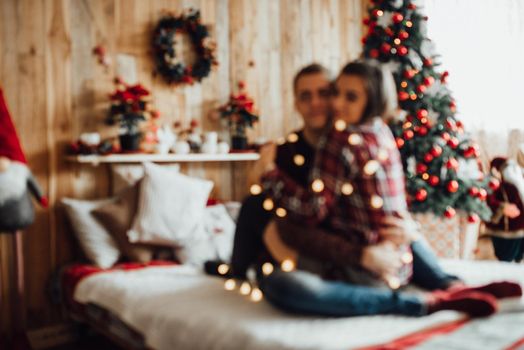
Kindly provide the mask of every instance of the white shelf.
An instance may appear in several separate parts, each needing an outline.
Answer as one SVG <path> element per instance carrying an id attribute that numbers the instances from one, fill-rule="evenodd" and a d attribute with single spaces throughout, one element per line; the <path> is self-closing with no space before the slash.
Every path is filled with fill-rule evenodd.
<path id="1" fill-rule="evenodd" d="M 189 162 L 225 162 L 248 161 L 254 161 L 259 159 L 259 154 L 254 152 L 250 153 L 207 154 L 114 154 L 101 156 L 99 155 L 86 155 L 68 156 L 67 160 L 72 162 L 96 165 L 102 163 L 140 163 L 145 162 L 166 163 Z"/>

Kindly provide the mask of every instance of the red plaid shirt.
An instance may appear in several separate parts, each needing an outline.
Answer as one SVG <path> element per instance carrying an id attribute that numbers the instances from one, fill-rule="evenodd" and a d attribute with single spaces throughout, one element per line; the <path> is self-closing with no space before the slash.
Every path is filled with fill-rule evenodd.
<path id="1" fill-rule="evenodd" d="M 401 159 L 393 137 L 388 127 L 381 119 L 376 118 L 371 122 L 356 126 L 349 126 L 340 130 L 334 127 L 330 129 L 320 142 L 310 180 L 310 187 L 305 189 L 277 169 L 265 175 L 263 179 L 263 185 L 277 205 L 286 209 L 289 216 L 295 220 L 315 225 L 326 219 L 334 233 L 345 235 L 349 241 L 364 245 L 373 244 L 379 241 L 377 230 L 381 220 L 384 216 L 407 211 L 405 192 L 404 176 Z"/>

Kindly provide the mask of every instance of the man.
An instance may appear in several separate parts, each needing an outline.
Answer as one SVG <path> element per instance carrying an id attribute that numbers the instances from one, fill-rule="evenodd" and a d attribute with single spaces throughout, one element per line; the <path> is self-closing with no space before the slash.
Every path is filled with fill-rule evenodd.
<path id="1" fill-rule="evenodd" d="M 307 186 L 309 173 L 313 165 L 315 147 L 328 123 L 330 86 L 330 74 L 326 68 L 318 64 L 311 64 L 301 69 L 294 78 L 293 85 L 296 109 L 303 119 L 303 128 L 288 135 L 286 142 L 275 148 L 272 144 L 261 147 L 260 156 L 248 178 L 252 186 L 251 191 L 255 193 L 244 200 L 237 222 L 232 259 L 232 272 L 235 277 L 244 278 L 248 267 L 263 256 L 269 258 L 263 242 L 263 232 L 272 216 L 271 211 L 264 209 L 264 202 L 266 198 L 263 193 L 258 193 L 257 183 L 259 183 L 261 177 L 267 170 L 267 165 L 275 162 L 277 166 L 303 186 Z"/>

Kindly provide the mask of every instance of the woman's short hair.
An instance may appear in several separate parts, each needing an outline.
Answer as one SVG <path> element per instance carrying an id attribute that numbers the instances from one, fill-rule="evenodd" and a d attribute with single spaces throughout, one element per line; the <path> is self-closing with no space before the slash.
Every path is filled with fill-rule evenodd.
<path id="1" fill-rule="evenodd" d="M 397 95 L 395 83 L 393 76 L 389 68 L 385 65 L 373 60 L 364 60 L 360 59 L 352 62 L 345 65 L 340 72 L 339 77 L 343 75 L 353 75 L 361 77 L 364 82 L 367 95 L 367 104 L 364 110 L 361 121 L 364 122 L 374 117 L 379 116 L 385 119 L 391 118 L 395 113 L 398 107 L 397 99 Z"/>

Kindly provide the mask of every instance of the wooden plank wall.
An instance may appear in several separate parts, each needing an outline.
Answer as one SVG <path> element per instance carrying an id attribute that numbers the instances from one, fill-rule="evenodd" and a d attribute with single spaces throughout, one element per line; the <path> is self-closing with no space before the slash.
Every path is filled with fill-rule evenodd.
<path id="1" fill-rule="evenodd" d="M 366 0 L 82 0 L 0 0 L 0 83 L 3 88 L 31 168 L 50 197 L 51 210 L 38 209 L 36 222 L 25 234 L 27 305 L 29 328 L 38 328 L 60 320 L 59 312 L 50 305 L 46 291 L 46 284 L 52 271 L 65 262 L 73 260 L 76 255 L 63 213 L 57 204 L 61 197 L 93 198 L 107 195 L 108 181 L 104 168 L 81 167 L 64 162 L 64 147 L 82 132 L 95 130 L 107 135 L 115 131 L 105 127 L 102 122 L 107 104 L 107 94 L 111 92 L 114 67 L 107 69 L 98 64 L 92 53 L 93 46 L 104 44 L 114 61 L 117 53 L 131 54 L 136 58 L 139 80 L 152 90 L 155 104 L 162 114 L 162 122 L 169 123 L 175 120 L 189 121 L 192 117 L 198 119 L 205 130 L 216 130 L 220 126 L 206 117 L 209 111 L 225 101 L 239 80 L 246 81 L 249 93 L 255 98 L 262 119 L 250 136 L 274 139 L 300 126 L 300 120 L 293 107 L 292 77 L 298 68 L 313 61 L 323 63 L 335 71 L 345 62 L 360 54 L 361 19 Z M 205 23 L 211 25 L 212 34 L 217 43 L 219 66 L 202 84 L 179 88 L 168 87 L 160 77 L 154 77 L 149 44 L 151 31 L 164 10 L 178 11 L 188 7 L 200 8 Z M 216 195 L 225 199 L 238 199 L 245 188 L 233 192 L 232 168 L 226 164 L 183 166 L 190 173 L 211 178 L 216 182 Z M 1 318 L 2 330 L 9 329 L 8 318 L 9 311 L 4 301 L 9 289 L 6 274 L 10 256 L 7 236 L 0 235 L 1 286 L 3 294 Z"/>

